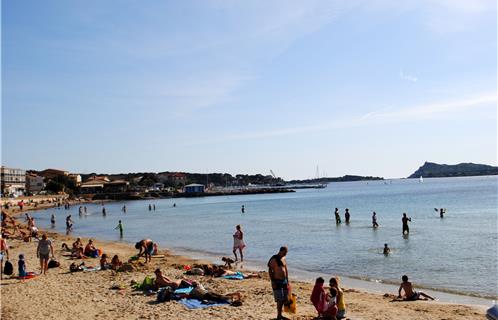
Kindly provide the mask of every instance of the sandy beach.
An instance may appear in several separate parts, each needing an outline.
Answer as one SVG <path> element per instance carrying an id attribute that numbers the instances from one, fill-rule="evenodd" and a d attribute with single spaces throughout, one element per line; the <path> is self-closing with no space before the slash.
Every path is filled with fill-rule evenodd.
<path id="1" fill-rule="evenodd" d="M 277 316 L 270 285 L 266 271 L 259 272 L 261 278 L 253 278 L 239 281 L 203 276 L 185 276 L 182 267 L 187 264 L 203 263 L 185 257 L 174 255 L 166 250 L 159 250 L 165 256 L 161 258 L 153 258 L 151 263 L 145 264 L 143 259 L 133 263 L 134 271 L 116 272 L 111 270 L 69 273 L 69 264 L 82 260 L 71 260 L 61 248 L 62 243 L 72 244 L 73 237 L 55 233 L 47 233 L 53 244 L 56 258 L 61 264 L 59 268 L 49 269 L 47 276 L 41 275 L 29 280 L 20 280 L 5 276 L 1 283 L 1 319 L 93 319 L 99 317 L 111 319 L 273 319 Z M 344 288 L 348 319 L 468 319 L 483 318 L 486 312 L 482 307 L 448 304 L 435 301 L 394 302 L 394 292 L 385 295 L 369 293 L 350 288 Z M 132 280 L 141 282 L 146 275 L 153 276 L 153 271 L 157 268 L 161 268 L 166 276 L 177 279 L 184 277 L 199 280 L 208 290 L 218 293 L 241 292 L 243 299 L 242 306 L 223 306 L 189 310 L 176 301 L 156 303 L 156 295 L 147 295 L 142 291 L 135 291 L 130 285 Z M 16 273 L 19 253 L 25 254 L 28 271 L 39 272 L 39 262 L 36 256 L 37 241 L 25 242 L 18 240 L 8 240 L 10 260 L 13 264 Z M 309 300 L 312 289 L 312 283 L 292 281 L 292 291 L 298 295 L 298 310 L 296 314 L 285 314 L 292 319 L 314 319 L 317 315 Z M 118 255 L 123 262 L 138 252 L 131 245 L 120 243 L 95 240 L 96 246 L 109 256 Z M 84 259 L 86 266 L 98 266 L 99 259 Z M 113 289 L 114 286 L 122 286 L 119 290 Z M 332 275 L 322 275 L 327 279 Z M 292 278 L 292 268 L 289 272 Z M 86 245 L 87 239 L 82 240 Z"/>

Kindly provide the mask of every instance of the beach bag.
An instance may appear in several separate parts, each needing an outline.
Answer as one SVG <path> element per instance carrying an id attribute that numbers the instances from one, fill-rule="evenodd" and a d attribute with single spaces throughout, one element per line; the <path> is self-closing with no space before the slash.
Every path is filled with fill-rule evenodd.
<path id="1" fill-rule="evenodd" d="M 14 269 L 12 263 L 7 260 L 5 263 L 4 267 L 3 272 L 5 275 L 9 275 L 9 276 L 13 274 Z"/>
<path id="2" fill-rule="evenodd" d="M 147 276 L 146 276 L 143 281 L 142 284 L 142 290 L 146 291 L 154 288 L 154 278 Z"/>
<path id="3" fill-rule="evenodd" d="M 295 294 L 290 294 L 288 298 L 288 302 L 284 304 L 284 312 L 291 313 L 295 314 L 297 311 L 297 295 Z"/>
<path id="4" fill-rule="evenodd" d="M 51 259 L 48 263 L 48 268 L 56 268 L 60 266 L 60 263 L 54 259 Z"/>
<path id="5" fill-rule="evenodd" d="M 174 292 L 172 288 L 168 286 L 169 287 L 166 287 L 160 288 L 157 294 L 157 302 L 165 302 L 170 301 Z"/>

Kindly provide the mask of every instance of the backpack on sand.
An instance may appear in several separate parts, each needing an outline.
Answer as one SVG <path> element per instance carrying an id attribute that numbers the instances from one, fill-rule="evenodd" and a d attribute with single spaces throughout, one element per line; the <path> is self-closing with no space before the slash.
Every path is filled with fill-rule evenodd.
<path id="1" fill-rule="evenodd" d="M 9 276 L 13 274 L 13 267 L 12 263 L 7 260 L 5 263 L 4 267 L 3 272 L 5 275 L 9 275 Z"/>

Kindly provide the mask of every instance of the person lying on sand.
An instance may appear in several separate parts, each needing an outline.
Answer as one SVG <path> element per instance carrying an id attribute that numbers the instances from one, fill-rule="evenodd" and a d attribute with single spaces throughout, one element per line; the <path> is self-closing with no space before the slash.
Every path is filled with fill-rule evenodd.
<path id="1" fill-rule="evenodd" d="M 404 293 L 404 298 L 402 299 L 406 301 L 425 300 L 435 300 L 434 298 L 420 291 L 414 291 L 412 287 L 412 283 L 408 281 L 408 276 L 404 275 L 402 277 L 402 282 L 399 288 L 398 295 L 398 299 L 402 298 L 401 292 L 403 289 Z M 422 296 L 423 298 L 420 297 Z"/>
<path id="2" fill-rule="evenodd" d="M 162 274 L 162 272 L 159 268 L 154 271 L 156 276 L 155 285 L 157 289 L 162 287 L 166 287 L 168 286 L 174 289 L 178 288 L 183 280 L 172 280 Z"/>
<path id="3" fill-rule="evenodd" d="M 241 296 L 240 292 L 228 293 L 222 295 L 217 293 L 211 292 L 205 289 L 203 285 L 196 281 L 193 281 L 192 284 L 193 290 L 189 294 L 189 298 L 196 299 L 202 301 L 208 301 L 218 303 L 228 303 L 237 301 L 241 302 Z"/>

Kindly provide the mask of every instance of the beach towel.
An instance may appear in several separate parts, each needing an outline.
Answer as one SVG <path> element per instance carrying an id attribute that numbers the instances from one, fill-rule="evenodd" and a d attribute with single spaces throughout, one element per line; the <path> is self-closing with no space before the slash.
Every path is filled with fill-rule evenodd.
<path id="1" fill-rule="evenodd" d="M 101 269 L 101 267 L 100 266 L 94 267 L 90 267 L 82 266 L 82 270 L 85 272 L 89 272 L 102 270 Z"/>
<path id="2" fill-rule="evenodd" d="M 188 299 L 184 298 L 184 299 L 179 300 L 179 302 L 189 309 L 197 309 L 210 307 L 221 306 L 229 305 L 229 303 L 217 303 L 207 304 L 203 304 L 202 301 L 194 299 Z"/>
<path id="3" fill-rule="evenodd" d="M 231 275 L 227 275 L 223 276 L 224 279 L 235 280 L 243 280 L 244 278 L 244 276 L 242 272 L 236 272 L 236 274 Z"/>
<path id="4" fill-rule="evenodd" d="M 193 289 L 193 287 L 186 287 L 188 288 L 184 288 L 176 289 L 174 292 L 175 296 L 177 294 L 189 294 Z"/>

